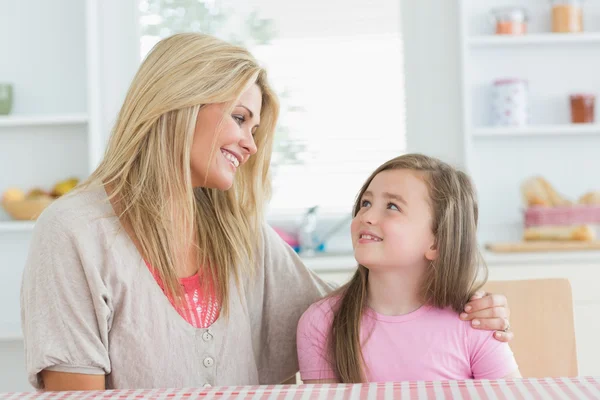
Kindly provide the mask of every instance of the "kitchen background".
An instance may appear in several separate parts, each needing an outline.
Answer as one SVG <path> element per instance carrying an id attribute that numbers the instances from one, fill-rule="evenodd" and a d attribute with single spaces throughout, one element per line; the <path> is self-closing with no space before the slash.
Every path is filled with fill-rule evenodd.
<path id="1" fill-rule="evenodd" d="M 600 5 L 595 2 L 532 0 L 328 0 L 281 1 L 273 0 L 56 0 L 0 0 L 0 192 L 3 196 L 0 221 L 0 391 L 30 390 L 25 377 L 19 311 L 20 279 L 34 222 L 26 220 L 73 186 L 73 179 L 84 179 L 98 163 L 123 95 L 141 59 L 158 39 L 175 32 L 193 30 L 207 32 L 247 45 L 268 68 L 271 79 L 283 102 L 273 163 L 275 191 L 268 213 L 271 224 L 293 237 L 302 226 L 305 238 L 317 237 L 316 248 L 324 241 L 324 251 L 303 255 L 307 265 L 329 280 L 341 283 L 353 272 L 348 219 L 354 196 L 366 175 L 380 163 L 402 152 L 424 152 L 466 169 L 474 179 L 480 195 L 480 241 L 492 280 L 567 277 L 572 284 L 579 369 L 580 375 L 600 375 L 600 347 L 596 344 L 600 331 L 600 295 L 596 288 L 600 263 L 600 246 L 595 239 L 595 223 L 600 222 L 600 182 L 594 173 L 600 170 L 600 125 L 595 123 L 594 100 L 600 86 Z M 557 239 L 551 247 L 534 239 Z M 551 230 L 539 225 L 563 225 Z"/>

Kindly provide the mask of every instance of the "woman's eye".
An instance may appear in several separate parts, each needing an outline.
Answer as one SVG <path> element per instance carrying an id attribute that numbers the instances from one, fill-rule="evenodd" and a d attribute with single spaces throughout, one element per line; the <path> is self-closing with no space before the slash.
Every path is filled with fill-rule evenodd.
<path id="1" fill-rule="evenodd" d="M 232 117 L 236 122 L 240 127 L 245 121 L 245 118 L 243 116 L 237 115 L 233 115 Z"/>
<path id="2" fill-rule="evenodd" d="M 371 203 L 367 200 L 362 200 L 361 205 L 361 207 L 367 207 L 371 205 Z"/>

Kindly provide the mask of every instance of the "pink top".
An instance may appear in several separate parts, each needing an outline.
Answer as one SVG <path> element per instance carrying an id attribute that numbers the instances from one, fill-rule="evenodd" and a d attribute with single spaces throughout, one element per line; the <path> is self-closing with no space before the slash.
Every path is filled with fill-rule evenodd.
<path id="1" fill-rule="evenodd" d="M 449 309 L 443 310 L 427 306 L 423 306 L 414 312 L 400 316 L 384 316 L 368 308 L 363 317 L 361 332 L 362 349 L 366 367 L 365 372 L 367 381 L 374 382 L 431 380 L 498 379 L 506 376 L 518 368 L 512 352 L 508 344 L 500 342 L 493 338 L 493 332 L 473 329 L 469 322 L 460 320 L 456 312 Z M 328 361 L 327 338 L 333 317 L 332 306 L 337 298 L 327 298 L 312 305 L 301 317 L 297 332 L 297 347 L 301 377 L 303 380 L 322 379 L 337 379 Z"/>
<path id="2" fill-rule="evenodd" d="M 179 280 L 184 292 L 184 301 L 182 306 L 177 306 L 174 300 L 171 296 L 167 296 L 169 300 L 178 313 L 191 325 L 197 328 L 209 328 L 218 318 L 220 309 L 220 305 L 215 294 L 213 285 L 209 285 L 208 293 L 204 293 L 200 281 L 200 276 L 198 272 L 194 275 L 186 278 L 180 278 Z M 150 265 L 146 263 L 155 280 L 166 295 L 164 285 L 159 276 Z"/>

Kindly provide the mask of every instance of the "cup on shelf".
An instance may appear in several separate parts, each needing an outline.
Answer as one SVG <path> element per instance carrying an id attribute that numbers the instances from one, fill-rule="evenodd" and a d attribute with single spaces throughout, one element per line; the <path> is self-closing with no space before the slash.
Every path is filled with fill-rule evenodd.
<path id="1" fill-rule="evenodd" d="M 527 23 L 528 17 L 527 12 L 524 8 L 518 7 L 504 7 L 502 8 L 496 8 L 491 10 L 491 15 L 495 25 L 495 33 L 501 35 L 521 35 L 526 33 L 527 29 Z"/>
<path id="2" fill-rule="evenodd" d="M 526 80 L 515 78 L 507 78 L 494 81 L 493 86 L 491 103 L 492 105 L 492 125 L 497 126 L 520 126 L 527 125 L 529 121 L 528 84 Z"/>
<path id="3" fill-rule="evenodd" d="M 550 0 L 552 7 L 552 32 L 559 33 L 574 33 L 583 32 L 583 0 Z"/>
<path id="4" fill-rule="evenodd" d="M 13 97 L 13 88 L 12 84 L 6 83 L 0 83 L 0 115 L 9 115 L 12 109 Z"/>
<path id="5" fill-rule="evenodd" d="M 595 94 L 577 93 L 579 94 L 570 94 L 570 101 L 571 119 L 572 123 L 593 123 L 595 119 Z"/>

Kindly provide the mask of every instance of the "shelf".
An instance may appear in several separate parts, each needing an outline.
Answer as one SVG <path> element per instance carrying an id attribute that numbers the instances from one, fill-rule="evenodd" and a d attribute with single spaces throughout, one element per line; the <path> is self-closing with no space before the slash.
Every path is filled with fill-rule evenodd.
<path id="1" fill-rule="evenodd" d="M 72 125 L 85 124 L 88 122 L 88 118 L 87 114 L 63 114 L 61 115 L 26 115 L 18 116 L 20 115 L 8 116 L 0 116 L 0 127 L 15 127 L 38 126 L 63 125 Z"/>
<path id="2" fill-rule="evenodd" d="M 21 232 L 32 232 L 35 222 L 33 221 L 0 221 L 0 234 L 4 233 Z"/>
<path id="3" fill-rule="evenodd" d="M 600 124 L 583 124 L 579 125 L 575 124 L 561 124 L 556 125 L 534 125 L 519 127 L 502 126 L 496 127 L 487 127 L 475 128 L 473 132 L 475 137 L 523 136 L 579 136 L 600 135 Z"/>
<path id="4" fill-rule="evenodd" d="M 488 35 L 474 36 L 470 38 L 468 43 L 473 47 L 492 47 L 513 46 L 530 45 L 547 44 L 551 45 L 570 44 L 578 44 L 595 43 L 600 44 L 600 33 L 580 33 L 566 34 L 552 33 L 530 34 L 516 36 L 504 35 Z"/>
<path id="5" fill-rule="evenodd" d="M 3 342 L 7 342 L 22 341 L 23 337 L 22 333 L 18 332 L 4 332 L 0 331 L 0 343 Z"/>

